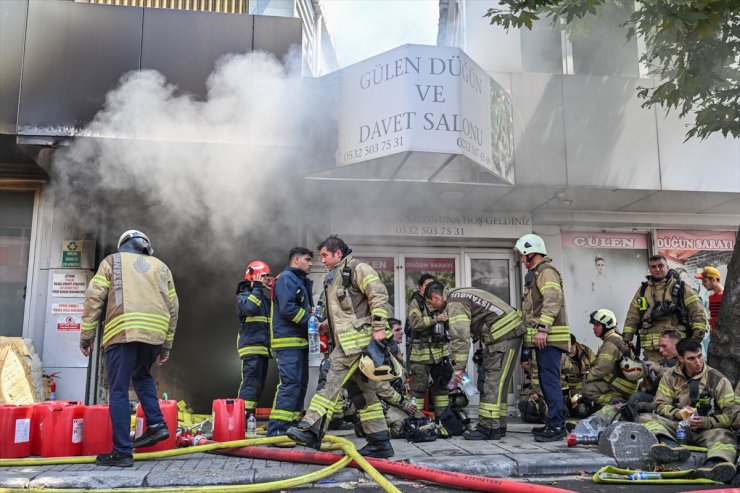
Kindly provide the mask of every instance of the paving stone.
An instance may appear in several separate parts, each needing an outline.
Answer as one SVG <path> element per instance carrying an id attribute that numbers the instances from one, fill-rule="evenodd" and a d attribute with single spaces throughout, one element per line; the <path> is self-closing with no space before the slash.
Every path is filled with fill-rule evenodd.
<path id="1" fill-rule="evenodd" d="M 199 470 L 196 472 L 192 470 L 171 470 L 173 469 L 151 471 L 146 477 L 146 486 L 151 487 L 163 487 L 201 485 L 253 484 L 255 481 L 255 470 L 247 468 L 237 468 L 229 470 L 217 469 L 213 469 Z"/>
<path id="2" fill-rule="evenodd" d="M 108 467 L 98 467 L 94 470 L 87 472 L 59 471 L 51 471 L 39 474 L 29 482 L 28 488 L 57 488 L 88 489 L 133 488 L 142 485 L 147 475 L 147 471 Z"/>
<path id="3" fill-rule="evenodd" d="M 413 459 L 409 461 L 410 464 L 447 471 L 491 477 L 496 477 L 500 478 L 513 476 L 517 474 L 517 463 L 513 460 L 503 455 L 490 455 L 486 456 L 475 456 L 462 461 L 457 457 L 439 457 L 432 459 Z"/>

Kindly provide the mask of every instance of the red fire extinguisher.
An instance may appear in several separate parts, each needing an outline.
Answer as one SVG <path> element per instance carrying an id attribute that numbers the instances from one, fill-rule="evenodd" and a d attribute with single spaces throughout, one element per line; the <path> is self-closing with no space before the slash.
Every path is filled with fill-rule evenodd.
<path id="1" fill-rule="evenodd" d="M 49 375 L 50 383 L 50 395 L 49 400 L 51 401 L 55 401 L 56 399 L 56 384 L 55 379 L 60 378 L 59 376 L 59 372 L 57 371 L 58 372 L 53 372 Z"/>

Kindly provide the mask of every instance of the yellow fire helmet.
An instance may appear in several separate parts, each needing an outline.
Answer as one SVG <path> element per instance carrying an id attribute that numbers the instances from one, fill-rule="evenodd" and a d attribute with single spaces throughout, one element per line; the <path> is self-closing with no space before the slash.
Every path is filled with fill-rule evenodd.
<path id="1" fill-rule="evenodd" d="M 363 355 L 360 359 L 359 366 L 360 371 L 369 379 L 375 381 L 387 381 L 392 380 L 402 375 L 403 369 L 399 361 L 391 355 L 389 355 L 386 361 L 381 365 L 376 367 L 371 357 L 367 355 Z"/>

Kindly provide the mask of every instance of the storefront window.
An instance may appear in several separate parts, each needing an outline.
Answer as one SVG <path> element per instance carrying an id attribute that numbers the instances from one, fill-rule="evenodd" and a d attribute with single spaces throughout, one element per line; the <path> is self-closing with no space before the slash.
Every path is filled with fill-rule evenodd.
<path id="1" fill-rule="evenodd" d="M 438 281 L 447 287 L 452 288 L 456 287 L 456 280 L 455 258 L 447 257 L 435 257 L 431 258 L 423 257 L 405 257 L 405 289 L 404 291 L 406 300 L 410 300 L 412 295 L 418 288 L 418 280 L 422 274 L 431 274 Z"/>
<path id="2" fill-rule="evenodd" d="M 34 192 L 0 191 L 0 259 L 0 314 L 0 335 L 14 337 L 22 336 L 27 274 L 28 268 L 34 196 Z"/>
<path id="3" fill-rule="evenodd" d="M 395 281 L 394 257 L 378 257 L 360 256 L 359 259 L 365 261 L 377 271 L 388 292 L 390 304 L 395 307 L 394 285 Z"/>

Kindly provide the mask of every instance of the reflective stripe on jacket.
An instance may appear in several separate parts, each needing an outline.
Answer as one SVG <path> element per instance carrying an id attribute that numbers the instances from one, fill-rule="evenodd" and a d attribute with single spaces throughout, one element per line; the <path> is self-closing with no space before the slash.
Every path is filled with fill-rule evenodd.
<path id="1" fill-rule="evenodd" d="M 172 348 L 178 315 L 179 305 L 173 279 L 169 268 L 157 258 L 142 254 L 123 252 L 109 255 L 101 262 L 95 275 L 87 287 L 82 319 L 82 324 L 80 337 L 82 342 L 94 340 L 98 322 L 102 319 L 104 310 L 103 334 L 101 343 L 103 348 L 115 343 L 141 342 L 160 346 L 167 351 Z"/>
<path id="2" fill-rule="evenodd" d="M 410 331 L 407 337 L 410 338 L 410 347 L 409 362 L 429 364 L 440 362 L 445 357 L 449 357 L 449 351 L 447 342 L 432 342 L 431 329 L 436 323 L 436 317 L 433 317 L 429 308 L 419 293 L 415 292 L 409 304 L 407 312 L 407 320 Z"/>
<path id="3" fill-rule="evenodd" d="M 604 342 L 597 352 L 596 359 L 586 378 L 586 383 L 600 381 L 605 381 L 613 388 L 620 393 L 623 397 L 627 398 L 637 391 L 639 383 L 631 381 L 623 377 L 619 367 L 619 363 L 623 356 L 629 352 L 629 348 L 623 340 L 620 334 L 613 329 L 607 331 L 602 338 Z"/>
<path id="4" fill-rule="evenodd" d="M 327 307 L 327 314 L 336 343 L 340 345 L 344 353 L 349 356 L 359 353 L 369 344 L 374 330 L 386 330 L 388 313 L 388 293 L 376 270 L 365 262 L 353 259 L 351 255 L 347 255 L 334 269 L 333 280 L 324 288 Z M 351 279 L 348 286 L 344 288 L 342 271 L 347 268 Z"/>
<path id="5" fill-rule="evenodd" d="M 450 329 L 452 356 L 456 370 L 464 369 L 467 364 L 471 341 L 471 336 L 481 340 L 486 345 L 521 337 L 526 333 L 526 328 L 523 323 L 520 311 L 514 309 L 502 300 L 494 295 L 483 290 L 474 288 L 458 288 L 450 291 L 446 298 L 446 308 Z"/>
<path id="6" fill-rule="evenodd" d="M 270 322 L 271 294 L 268 287 L 251 285 L 236 294 L 237 314 L 240 321 L 240 328 L 237 340 L 238 353 L 240 357 L 252 355 L 269 356 L 270 332 L 269 334 Z"/>
<path id="7" fill-rule="evenodd" d="M 270 347 L 274 350 L 289 348 L 300 348 L 308 346 L 307 333 L 307 323 L 310 316 L 313 304 L 312 297 L 312 281 L 308 279 L 305 272 L 296 268 L 287 267 L 275 280 L 273 284 L 273 297 L 270 315 L 271 333 Z"/>
<path id="8" fill-rule="evenodd" d="M 543 261 L 529 271 L 528 275 L 533 277 L 530 285 L 525 285 L 523 295 L 523 308 L 527 331 L 524 344 L 528 347 L 534 347 L 534 337 L 538 331 L 538 324 L 547 334 L 547 345 L 556 347 L 563 351 L 568 351 L 570 343 L 570 333 L 560 272 L 551 263 L 552 259 L 546 256 Z"/>

